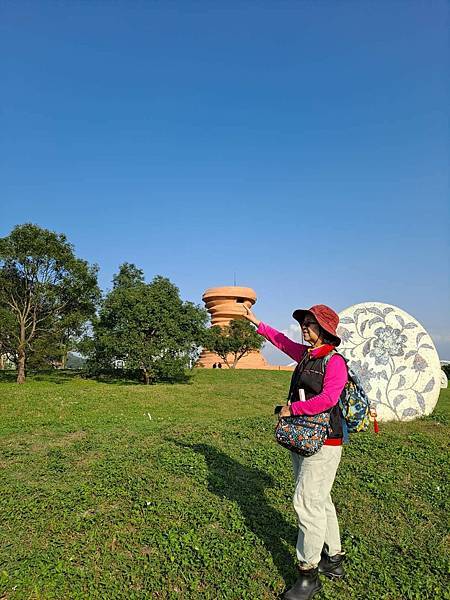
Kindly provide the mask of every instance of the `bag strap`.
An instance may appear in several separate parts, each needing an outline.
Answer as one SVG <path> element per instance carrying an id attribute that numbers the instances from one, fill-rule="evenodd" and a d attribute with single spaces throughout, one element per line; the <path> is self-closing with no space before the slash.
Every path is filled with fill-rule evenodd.
<path id="1" fill-rule="evenodd" d="M 287 399 L 289 401 L 291 397 L 292 393 L 296 388 L 298 384 L 299 379 L 302 372 L 302 368 L 306 362 L 308 358 L 308 352 L 306 351 L 297 365 L 292 376 L 291 383 L 288 394 Z"/>

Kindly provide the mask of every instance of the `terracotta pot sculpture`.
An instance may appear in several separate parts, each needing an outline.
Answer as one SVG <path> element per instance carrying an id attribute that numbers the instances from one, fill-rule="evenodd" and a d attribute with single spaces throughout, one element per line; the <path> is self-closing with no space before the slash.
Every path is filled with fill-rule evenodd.
<path id="1" fill-rule="evenodd" d="M 254 290 L 248 287 L 232 286 L 220 287 L 210 288 L 205 291 L 202 298 L 211 317 L 211 325 L 227 326 L 231 320 L 242 318 L 242 303 L 250 307 L 256 302 L 256 294 Z M 254 351 L 241 359 L 237 364 L 236 368 L 241 369 L 262 369 L 279 368 L 270 366 L 259 351 Z M 212 368 L 214 364 L 222 364 L 222 367 L 226 367 L 220 357 L 214 353 L 204 350 L 201 355 L 197 366 Z"/>

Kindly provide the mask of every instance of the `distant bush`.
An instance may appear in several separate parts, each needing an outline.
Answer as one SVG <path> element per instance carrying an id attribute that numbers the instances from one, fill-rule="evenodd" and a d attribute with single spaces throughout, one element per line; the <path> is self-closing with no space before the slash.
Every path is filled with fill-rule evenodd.
<path id="1" fill-rule="evenodd" d="M 445 364 L 441 365 L 442 370 L 443 370 L 449 379 L 450 379 L 450 362 L 449 364 Z"/>

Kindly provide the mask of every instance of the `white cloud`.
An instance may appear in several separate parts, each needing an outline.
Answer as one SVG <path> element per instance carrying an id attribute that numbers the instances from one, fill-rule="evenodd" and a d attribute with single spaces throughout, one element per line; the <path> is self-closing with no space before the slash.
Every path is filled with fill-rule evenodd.
<path id="1" fill-rule="evenodd" d="M 287 328 L 288 329 L 283 329 L 281 330 L 283 334 L 294 341 L 303 343 L 302 334 L 301 335 L 301 330 L 298 324 L 291 323 Z"/>
<path id="2" fill-rule="evenodd" d="M 291 358 L 274 347 L 270 342 L 266 342 L 262 351 L 263 354 L 270 364 L 275 365 L 290 365 L 294 364 Z M 279 330 L 285 335 L 292 340 L 298 342 L 303 342 L 299 325 L 292 323 L 285 328 Z"/>

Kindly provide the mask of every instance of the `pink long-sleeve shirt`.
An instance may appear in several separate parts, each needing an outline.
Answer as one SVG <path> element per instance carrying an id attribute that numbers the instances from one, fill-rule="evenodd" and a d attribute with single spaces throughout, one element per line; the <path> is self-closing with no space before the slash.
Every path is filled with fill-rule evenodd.
<path id="1" fill-rule="evenodd" d="M 306 401 L 299 401 L 291 403 L 291 410 L 293 415 L 314 415 L 332 408 L 339 400 L 342 390 L 347 382 L 348 376 L 346 364 L 343 358 L 338 355 L 333 355 L 327 364 L 325 372 L 322 391 L 317 395 Z M 277 330 L 260 321 L 257 332 L 298 363 L 308 350 L 309 346 L 295 342 Z M 312 358 L 319 349 L 310 350 Z"/>

